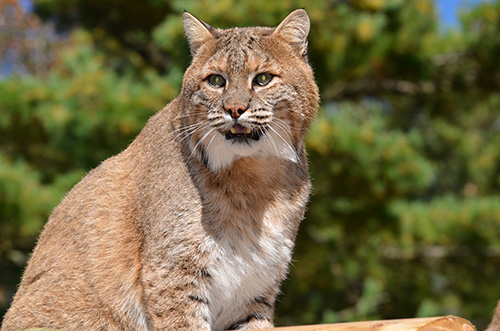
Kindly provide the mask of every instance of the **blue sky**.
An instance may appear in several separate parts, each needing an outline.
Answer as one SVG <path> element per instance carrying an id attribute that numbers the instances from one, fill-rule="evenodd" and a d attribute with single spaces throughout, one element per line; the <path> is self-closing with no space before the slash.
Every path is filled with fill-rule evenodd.
<path id="1" fill-rule="evenodd" d="M 444 28 L 451 28 L 459 26 L 458 13 L 459 8 L 466 8 L 470 6 L 482 2 L 489 1 L 491 0 L 435 0 L 441 19 Z M 32 7 L 32 0 L 17 0 L 29 11 Z"/>
<path id="2" fill-rule="evenodd" d="M 489 0 L 436 0 L 436 4 L 440 15 L 443 27 L 448 28 L 458 27 L 459 25 L 458 14 L 458 10 L 461 8 L 465 9 L 475 4 L 488 1 Z"/>

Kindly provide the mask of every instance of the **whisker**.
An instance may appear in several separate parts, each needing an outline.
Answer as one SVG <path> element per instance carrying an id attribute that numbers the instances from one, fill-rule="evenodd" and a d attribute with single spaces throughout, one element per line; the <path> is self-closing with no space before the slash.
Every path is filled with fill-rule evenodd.
<path id="1" fill-rule="evenodd" d="M 296 126 L 293 125 L 286 122 L 282 119 L 275 117 L 274 119 L 277 124 L 281 124 L 281 126 L 280 127 L 284 129 L 286 128 L 285 132 L 286 131 L 290 131 L 290 129 L 300 130 L 300 127 Z"/>
<path id="2" fill-rule="evenodd" d="M 274 142 L 274 138 L 270 135 L 268 130 L 264 130 L 263 128 L 259 128 L 259 129 L 263 136 L 264 136 L 270 141 L 273 146 L 274 149 L 277 156 L 279 155 L 279 151 L 275 141 Z"/>
<path id="3" fill-rule="evenodd" d="M 195 123 L 187 126 L 183 126 L 169 133 L 178 133 L 179 131 L 188 130 L 191 128 L 195 127 L 200 125 L 200 123 Z"/>
<path id="4" fill-rule="evenodd" d="M 208 131 L 208 132 L 204 134 L 196 144 L 193 149 L 189 158 L 188 157 L 188 162 L 191 158 L 195 153 L 197 149 L 200 145 L 208 136 L 210 134 L 216 130 L 212 128 Z"/>
<path id="5" fill-rule="evenodd" d="M 200 123 L 195 123 L 198 125 L 192 125 L 194 126 L 190 128 L 179 133 L 175 138 L 176 139 L 181 136 L 183 135 L 185 136 L 180 139 L 180 142 L 187 138 L 187 137 L 191 136 L 197 131 L 201 129 L 206 129 L 204 128 L 209 127 L 209 123 L 207 122 L 202 122 Z"/>
<path id="6" fill-rule="evenodd" d="M 176 134 L 175 138 L 173 139 L 176 139 L 182 135 L 187 134 L 185 135 L 189 135 L 192 133 L 204 123 L 197 123 L 184 127 L 182 127 L 178 129 L 171 132 L 171 134 Z"/>
<path id="7" fill-rule="evenodd" d="M 286 134 L 287 138 L 292 138 L 292 135 L 289 129 L 289 128 L 285 122 L 281 123 L 278 121 L 273 122 Z"/>
<path id="8" fill-rule="evenodd" d="M 296 160 L 299 160 L 299 157 L 297 153 L 293 147 L 271 126 L 269 126 L 269 130 L 270 129 L 284 142 L 293 154 L 295 156 Z"/>
<path id="9" fill-rule="evenodd" d="M 199 115 L 203 116 L 207 116 L 207 112 L 203 111 L 195 111 L 197 112 L 193 112 L 185 114 L 180 114 L 175 117 L 174 116 L 174 120 L 177 120 L 183 118 L 188 118 Z"/>
<path id="10" fill-rule="evenodd" d="M 216 135 L 213 135 L 206 147 L 207 151 L 209 149 L 212 143 L 216 137 Z"/>
<path id="11" fill-rule="evenodd" d="M 221 119 L 217 119 L 213 121 L 212 122 L 209 118 L 209 122 L 211 122 L 211 124 L 215 127 L 217 127 L 225 125 L 227 123 L 223 120 L 225 119 L 219 118 Z"/>

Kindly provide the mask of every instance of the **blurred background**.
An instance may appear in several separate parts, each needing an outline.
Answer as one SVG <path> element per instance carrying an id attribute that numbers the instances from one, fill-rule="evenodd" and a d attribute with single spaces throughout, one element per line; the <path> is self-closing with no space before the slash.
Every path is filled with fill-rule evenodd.
<path id="1" fill-rule="evenodd" d="M 53 207 L 82 176 L 104 159 L 122 150 L 132 141 L 148 118 L 178 94 L 183 73 L 191 60 L 181 24 L 184 8 L 217 27 L 264 25 L 275 26 L 293 9 L 305 7 L 311 17 L 310 58 L 321 91 L 322 107 L 307 139 L 314 190 L 306 217 L 301 227 L 290 274 L 277 305 L 277 325 L 322 323 L 454 314 L 469 319 L 481 330 L 488 324 L 500 290 L 500 1 L 360 0 L 254 0 L 250 1 L 222 0 L 0 0 L 0 317 L 5 313 L 35 241 Z"/>

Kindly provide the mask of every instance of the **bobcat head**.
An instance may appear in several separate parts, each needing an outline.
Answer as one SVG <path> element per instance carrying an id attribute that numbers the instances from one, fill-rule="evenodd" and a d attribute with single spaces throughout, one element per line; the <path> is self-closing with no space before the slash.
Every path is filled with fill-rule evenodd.
<path id="1" fill-rule="evenodd" d="M 307 39 L 310 23 L 305 10 L 295 10 L 276 28 L 255 27 L 247 28 L 217 29 L 185 12 L 184 23 L 186 34 L 189 41 L 192 58 L 192 63 L 185 73 L 181 95 L 183 100 L 183 113 L 179 114 L 181 139 L 188 139 L 192 156 L 200 158 L 214 171 L 224 169 L 232 164 L 234 160 L 244 157 L 276 157 L 299 163 L 299 152 L 303 147 L 303 139 L 318 106 L 318 93 L 312 70 L 307 61 Z"/>

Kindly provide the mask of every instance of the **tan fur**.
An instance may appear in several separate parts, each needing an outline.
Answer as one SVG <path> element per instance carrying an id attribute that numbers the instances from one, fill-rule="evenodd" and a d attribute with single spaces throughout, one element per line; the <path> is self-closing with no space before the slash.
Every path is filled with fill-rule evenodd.
<path id="1" fill-rule="evenodd" d="M 500 331 L 500 301 L 498 301 L 498 303 L 495 309 L 494 314 L 494 315 L 491 322 L 486 331 Z"/>
<path id="2" fill-rule="evenodd" d="M 304 135 L 318 107 L 318 91 L 305 54 L 310 23 L 304 10 L 297 10 L 289 15 L 277 28 L 238 28 L 226 30 L 216 29 L 185 12 L 184 23 L 193 56 L 192 64 L 186 71 L 180 96 L 150 119 L 133 143 L 122 153 L 105 161 L 73 188 L 54 211 L 39 239 L 12 305 L 3 321 L 2 331 L 41 327 L 75 330 L 212 330 L 265 328 L 272 327 L 274 303 L 280 284 L 286 275 L 297 230 L 303 216 L 310 189 L 304 143 Z M 235 128 L 252 129 L 254 139 L 228 137 L 228 132 Z M 213 88 L 206 79 L 210 74 L 221 74 L 227 81 L 223 88 Z M 255 84 L 256 75 L 263 72 L 275 75 L 266 87 Z M 236 120 L 230 117 L 227 110 L 235 105 L 244 105 L 246 113 Z"/>

